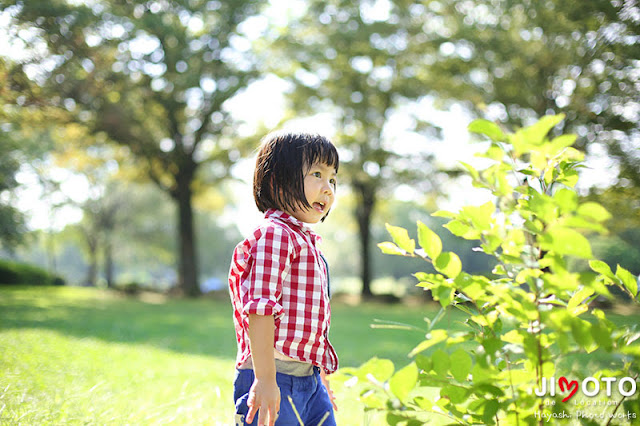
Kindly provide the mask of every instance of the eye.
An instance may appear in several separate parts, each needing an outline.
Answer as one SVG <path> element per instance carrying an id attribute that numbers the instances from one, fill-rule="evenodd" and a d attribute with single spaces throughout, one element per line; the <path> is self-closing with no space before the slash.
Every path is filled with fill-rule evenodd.
<path id="1" fill-rule="evenodd" d="M 321 178 L 321 173 L 318 171 L 314 172 L 313 171 L 312 176 L 319 178 Z"/>
<path id="2" fill-rule="evenodd" d="M 332 184 L 335 187 L 337 184 L 337 180 L 334 178 L 330 179 L 331 186 Z"/>

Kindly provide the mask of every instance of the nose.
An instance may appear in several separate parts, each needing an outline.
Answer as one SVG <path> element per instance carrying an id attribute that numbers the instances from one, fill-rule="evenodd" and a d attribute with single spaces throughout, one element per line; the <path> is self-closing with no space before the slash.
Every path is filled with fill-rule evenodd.
<path id="1" fill-rule="evenodd" d="M 327 194 L 331 195 L 333 194 L 335 190 L 332 184 L 327 180 L 325 180 L 324 183 L 323 188 L 323 192 Z"/>

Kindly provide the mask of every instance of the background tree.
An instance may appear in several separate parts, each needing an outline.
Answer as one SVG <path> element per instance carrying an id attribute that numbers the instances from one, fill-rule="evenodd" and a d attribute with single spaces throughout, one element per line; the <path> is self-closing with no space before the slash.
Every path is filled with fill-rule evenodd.
<path id="1" fill-rule="evenodd" d="M 324 113 L 334 114 L 337 129 L 336 140 L 342 153 L 341 160 L 340 179 L 347 183 L 355 198 L 354 213 L 358 226 L 362 296 L 370 296 L 372 275 L 371 256 L 372 241 L 371 236 L 372 219 L 380 199 L 390 197 L 394 188 L 403 183 L 412 182 L 418 187 L 418 192 L 433 192 L 435 184 L 428 155 L 424 150 L 414 149 L 411 155 L 402 155 L 392 148 L 399 141 L 391 139 L 385 134 L 392 114 L 415 98 L 414 83 L 404 73 L 405 28 L 399 24 L 412 16 L 400 5 L 379 5 L 376 9 L 370 2 L 330 1 L 309 1 L 307 9 L 276 34 L 278 38 L 274 45 L 281 54 L 272 56 L 272 68 L 281 76 L 289 80 L 295 88 L 291 96 L 292 110 L 297 112 Z M 409 128 L 414 131 L 424 131 L 435 137 L 437 130 L 408 113 Z"/>
<path id="2" fill-rule="evenodd" d="M 381 193 L 406 176 L 392 171 L 396 157 L 383 137 L 393 112 L 399 104 L 407 104 L 411 100 L 432 96 L 443 106 L 452 103 L 465 105 L 472 115 L 500 119 L 505 124 L 523 126 L 548 113 L 566 112 L 565 130 L 579 134 L 580 147 L 597 156 L 600 151 L 617 159 L 620 168 L 619 185 L 637 185 L 640 162 L 638 153 L 638 8 L 631 3 L 594 0 L 578 4 L 551 2 L 469 1 L 469 2 L 415 2 L 398 0 L 392 2 L 309 2 L 309 9 L 283 31 L 287 51 L 293 61 L 285 69 L 296 87 L 294 109 L 298 111 L 305 107 L 315 112 L 336 112 L 339 139 L 347 151 L 344 174 L 357 198 L 355 212 L 361 241 L 363 293 L 369 293 L 368 284 L 370 279 L 369 252 L 371 217 Z M 430 172 L 431 182 L 438 182 L 433 171 L 424 170 L 424 164 L 428 164 L 422 157 L 419 162 L 424 171 Z"/>
<path id="3" fill-rule="evenodd" d="M 407 54 L 415 64 L 414 73 L 438 98 L 463 103 L 474 115 L 500 121 L 507 126 L 525 126 L 546 114 L 562 112 L 567 116 L 564 124 L 557 129 L 578 134 L 577 147 L 588 154 L 588 158 L 606 158 L 608 174 L 597 176 L 587 168 L 583 169 L 582 194 L 591 185 L 598 184 L 609 188 L 592 188 L 588 199 L 604 204 L 617 218 L 611 224 L 612 236 L 593 236 L 594 249 L 601 258 L 614 266 L 618 263 L 635 272 L 637 255 L 636 245 L 639 225 L 636 207 L 640 201 L 640 101 L 640 84 L 637 58 L 640 54 L 639 7 L 633 2 L 593 0 L 578 3 L 555 1 L 495 1 L 473 0 L 464 2 L 432 2 L 410 6 L 418 18 L 410 22 Z M 452 76 L 447 84 L 437 85 L 439 76 Z"/>
<path id="4" fill-rule="evenodd" d="M 408 31 L 408 54 L 414 64 L 413 72 L 424 82 L 424 86 L 441 97 L 463 101 L 476 115 L 518 126 L 529 124 L 545 114 L 562 112 L 566 114 L 565 131 L 578 133 L 579 147 L 591 153 L 608 155 L 616 159 L 620 169 L 619 177 L 622 184 L 640 185 L 640 134 L 637 123 L 640 119 L 640 90 L 637 59 L 640 55 L 639 8 L 635 2 L 602 0 L 589 0 L 578 3 L 553 0 L 549 1 L 473 0 L 462 2 L 429 2 L 410 6 L 418 17 Z M 451 76 L 446 84 L 436 84 L 442 76 Z"/>
<path id="5" fill-rule="evenodd" d="M 0 248 L 12 250 L 21 242 L 26 231 L 26 217 L 16 206 L 17 196 L 16 191 L 20 186 L 17 176 L 22 165 L 40 159 L 51 145 L 50 140 L 46 138 L 37 130 L 40 124 L 60 116 L 57 112 L 52 110 L 41 103 L 39 91 L 26 75 L 20 67 L 0 58 L 0 122 Z"/>
<path id="6" fill-rule="evenodd" d="M 640 275 L 640 247 L 638 243 L 640 239 L 640 200 L 640 187 L 616 185 L 605 189 L 592 189 L 591 193 L 584 198 L 588 201 L 597 201 L 615 215 L 615 219 L 608 222 L 610 235 L 604 236 L 595 236 L 592 240 L 594 252 L 605 262 L 613 268 L 618 264 L 637 276 Z M 587 265 L 581 264 L 582 269 L 586 269 Z"/>
<path id="7" fill-rule="evenodd" d="M 4 132 L 0 132 L 0 248 L 12 248 L 18 243 L 23 232 L 24 222 L 24 217 L 12 204 L 12 192 L 18 184 L 15 176 L 19 168 L 20 164 L 16 157 L 13 143 Z"/>
<path id="8" fill-rule="evenodd" d="M 62 2 L 9 2 L 14 36 L 31 38 L 25 41 L 40 47 L 27 67 L 49 96 L 49 102 L 73 112 L 73 120 L 81 123 L 106 142 L 114 142 L 127 147 L 151 180 L 168 193 L 177 205 L 179 244 L 179 286 L 186 295 L 199 294 L 197 259 L 192 207 L 193 183 L 198 177 L 198 169 L 205 165 L 218 181 L 225 178 L 231 162 L 238 157 L 238 149 L 230 142 L 233 131 L 224 103 L 247 85 L 255 75 L 251 58 L 243 48 L 243 37 L 238 26 L 258 10 L 258 1 L 236 0 L 221 2 L 154 1 L 138 4 L 126 1 L 95 2 L 90 5 Z"/>
<path id="9" fill-rule="evenodd" d="M 83 237 L 89 260 L 86 284 L 92 286 L 96 286 L 98 275 L 100 255 L 102 253 L 104 277 L 108 288 L 115 287 L 113 250 L 114 246 L 114 234 L 121 219 L 121 211 L 127 203 L 127 196 L 132 196 L 116 188 L 116 184 L 112 182 L 111 185 L 107 185 L 104 194 L 97 198 L 91 198 L 82 203 L 83 221 L 77 224 L 78 229 Z"/>

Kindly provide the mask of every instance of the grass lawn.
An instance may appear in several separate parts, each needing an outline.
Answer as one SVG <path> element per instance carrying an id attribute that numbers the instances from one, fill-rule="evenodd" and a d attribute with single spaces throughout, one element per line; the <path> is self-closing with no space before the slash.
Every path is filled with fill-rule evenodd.
<path id="1" fill-rule="evenodd" d="M 230 304 L 227 300 L 189 300 L 135 299 L 96 289 L 65 287 L 0 287 L 0 424 L 192 424 L 231 425 L 233 408 L 231 393 L 236 349 Z M 425 310 L 400 306 L 351 306 L 337 304 L 333 309 L 332 341 L 339 352 L 342 366 L 357 366 L 374 356 L 390 358 L 400 365 L 408 363 L 407 353 L 424 337 L 420 332 L 371 329 L 374 318 L 422 325 Z M 334 383 L 341 407 L 337 417 L 341 425 L 356 425 L 365 423 L 363 412 L 354 395 L 341 385 L 345 378 L 336 376 Z"/>
<path id="2" fill-rule="evenodd" d="M 176 424 L 231 425 L 233 409 L 231 394 L 236 349 L 230 304 L 227 299 L 167 300 L 157 297 L 136 299 L 97 289 L 66 287 L 0 287 L 0 424 Z M 391 359 L 399 369 L 410 361 L 406 354 L 423 339 L 424 332 L 370 328 L 374 320 L 394 321 L 425 328 L 424 316 L 433 318 L 439 309 L 434 305 L 411 307 L 396 305 L 362 305 L 355 307 L 334 302 L 331 339 L 339 354 L 342 367 L 356 367 L 374 356 Z M 340 409 L 336 416 L 340 425 L 382 424 L 367 417 L 353 390 L 342 385 L 347 378 L 338 374 L 332 380 Z M 439 326 L 447 329 L 462 328 L 458 321 L 463 317 L 455 312 L 443 319 Z M 616 323 L 638 323 L 640 316 L 636 313 L 632 315 L 608 315 Z M 588 361 L 600 362 L 596 351 Z"/>

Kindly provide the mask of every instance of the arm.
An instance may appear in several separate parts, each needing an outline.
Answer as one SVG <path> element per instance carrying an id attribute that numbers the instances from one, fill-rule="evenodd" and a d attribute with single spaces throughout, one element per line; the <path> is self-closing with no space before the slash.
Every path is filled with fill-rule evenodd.
<path id="1" fill-rule="evenodd" d="M 275 329 L 273 316 L 249 314 L 249 336 L 255 379 L 250 391 L 248 401 L 249 410 L 246 421 L 251 424 L 257 411 L 259 410 L 259 416 L 258 425 L 264 425 L 273 426 L 280 408 L 280 391 L 276 382 L 276 374 L 274 356 L 274 335 Z"/>
<path id="2" fill-rule="evenodd" d="M 320 375 L 322 382 L 326 389 L 334 409 L 337 412 L 338 408 L 335 401 L 335 397 L 330 387 L 329 380 L 323 368 L 320 371 Z"/>

